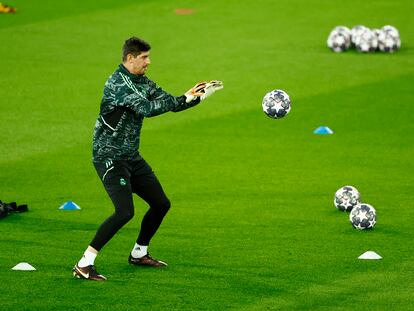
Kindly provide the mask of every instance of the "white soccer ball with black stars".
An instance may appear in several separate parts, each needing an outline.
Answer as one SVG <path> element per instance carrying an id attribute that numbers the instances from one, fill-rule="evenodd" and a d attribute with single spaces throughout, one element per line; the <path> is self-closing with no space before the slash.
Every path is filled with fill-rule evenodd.
<path id="1" fill-rule="evenodd" d="M 367 30 L 369 30 L 369 28 L 363 25 L 356 25 L 358 26 L 354 26 L 351 30 L 351 40 L 352 44 L 356 45 L 356 41 L 359 36 Z"/>
<path id="2" fill-rule="evenodd" d="M 343 26 L 338 26 L 333 29 L 328 37 L 327 42 L 328 47 L 333 51 L 336 52 L 341 52 L 345 51 L 349 49 L 351 44 L 351 32 L 347 27 Z"/>
<path id="3" fill-rule="evenodd" d="M 352 210 L 353 208 L 359 204 L 360 204 L 360 199 L 361 199 L 359 191 L 354 187 L 349 185 L 347 186 L 342 187 L 336 191 L 334 198 L 334 204 L 337 209 L 344 212 L 348 212 Z"/>
<path id="4" fill-rule="evenodd" d="M 392 53 L 396 51 L 401 48 L 401 43 L 400 36 L 398 31 L 395 27 L 387 25 L 382 28 L 380 34 L 379 32 L 378 41 L 379 50 L 385 52 Z"/>
<path id="5" fill-rule="evenodd" d="M 357 50 L 364 53 L 371 52 L 377 50 L 378 46 L 378 40 L 376 34 L 369 29 L 367 28 L 359 32 L 358 36 L 355 37 L 355 39 L 354 43 Z"/>
<path id="6" fill-rule="evenodd" d="M 401 42 L 399 38 L 395 38 L 390 36 L 385 36 L 385 37 L 380 39 L 378 46 L 380 51 L 385 52 L 392 53 L 396 51 L 400 48 L 401 44 Z"/>
<path id="7" fill-rule="evenodd" d="M 388 34 L 389 35 L 394 37 L 398 37 L 399 39 L 400 35 L 398 29 L 395 27 L 390 25 L 386 25 L 382 27 L 382 30 Z"/>
<path id="8" fill-rule="evenodd" d="M 262 104 L 262 108 L 265 114 L 270 117 L 275 119 L 279 119 L 284 117 L 290 112 L 291 108 L 291 101 L 289 96 L 284 90 L 276 89 L 266 94 L 263 99 Z"/>
<path id="9" fill-rule="evenodd" d="M 374 35 L 376 39 L 378 44 L 376 45 L 379 45 L 379 41 L 381 36 L 382 36 L 383 30 L 378 28 L 373 28 L 375 29 L 371 29 L 372 34 Z M 377 51 L 379 48 L 379 46 L 377 46 Z"/>
<path id="10" fill-rule="evenodd" d="M 365 203 L 361 203 L 352 209 L 349 216 L 350 221 L 353 227 L 360 230 L 372 229 L 375 226 L 377 217 L 376 212 L 376 210 L 370 205 Z"/>

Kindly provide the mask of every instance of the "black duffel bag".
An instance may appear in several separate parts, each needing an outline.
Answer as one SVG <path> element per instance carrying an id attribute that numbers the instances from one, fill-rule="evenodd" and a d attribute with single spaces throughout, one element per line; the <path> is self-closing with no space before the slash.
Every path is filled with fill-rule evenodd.
<path id="1" fill-rule="evenodd" d="M 25 204 L 21 205 L 17 205 L 16 202 L 7 203 L 3 203 L 0 199 L 0 220 L 8 215 L 8 213 L 16 213 L 27 212 L 28 210 L 28 206 Z"/>

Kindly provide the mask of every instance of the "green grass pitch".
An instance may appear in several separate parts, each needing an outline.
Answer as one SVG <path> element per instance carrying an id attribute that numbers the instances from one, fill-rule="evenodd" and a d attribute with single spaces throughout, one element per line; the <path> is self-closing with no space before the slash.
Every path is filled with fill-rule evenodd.
<path id="1" fill-rule="evenodd" d="M 5 2 L 18 8 L 18 14 L 0 15 L 0 200 L 29 204 L 29 213 L 11 215 L 0 221 L 0 310 L 377 310 L 412 310 L 414 286 L 413 258 L 414 140 L 414 39 L 413 4 L 411 0 L 388 1 L 211 0 L 109 1 L 15 1 Z M 144 121 L 141 153 L 154 169 L 172 202 L 172 207 L 151 245 L 151 254 L 170 263 L 167 270 L 141 269 L 128 265 L 127 258 L 135 240 L 146 205 L 136 198 L 136 215 L 101 252 L 96 262 L 100 272 L 108 277 L 108 283 L 88 282 L 74 279 L 70 271 L 92 238 L 99 224 L 114 210 L 91 164 L 91 138 L 104 83 L 119 63 L 123 40 L 137 34 L 151 43 L 151 66 L 147 75 L 170 93 L 180 95 L 200 80 L 221 79 L 226 88 L 195 108 L 178 114 L 170 113 Z M 340 54 L 332 53 L 326 46 L 327 35 L 334 26 L 358 24 L 374 28 L 389 24 L 396 26 L 401 32 L 402 49 L 394 54 L 360 54 L 353 50 Z M 335 210 L 332 197 L 337 189 L 346 184 L 354 185 L 361 192 L 363 200 L 377 208 L 378 222 L 373 231 L 363 232 L 353 229 L 346 214 Z M 264 93 L 277 88 L 285 89 L 292 99 L 292 111 L 280 121 L 267 118 L 260 109 Z M 377 251 L 384 259 L 375 261 L 361 261 L 356 258 L 367 250 Z M 30 262 L 38 271 L 24 273 L 10 269 L 19 262 Z M 57 208 L 69 199 L 81 206 L 82 211 L 61 211 Z M 313 135 L 313 129 L 325 124 L 334 130 L 334 135 Z M 194 9 L 194 14 L 177 15 L 175 9 Z"/>

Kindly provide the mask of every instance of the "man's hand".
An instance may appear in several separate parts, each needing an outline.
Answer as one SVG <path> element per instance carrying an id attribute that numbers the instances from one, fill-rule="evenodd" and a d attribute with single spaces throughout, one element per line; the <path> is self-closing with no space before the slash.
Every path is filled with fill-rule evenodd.
<path id="1" fill-rule="evenodd" d="M 186 98 L 186 103 L 188 103 L 192 101 L 198 97 L 200 97 L 205 94 L 204 93 L 203 90 L 205 89 L 207 82 L 203 81 L 205 82 L 200 82 L 195 85 L 194 87 L 189 90 L 184 94 Z"/>
<path id="2" fill-rule="evenodd" d="M 203 100 L 211 95 L 217 91 L 223 89 L 223 85 L 222 81 L 214 80 L 211 81 L 206 83 L 205 86 L 201 91 L 204 93 L 200 96 L 200 100 Z"/>

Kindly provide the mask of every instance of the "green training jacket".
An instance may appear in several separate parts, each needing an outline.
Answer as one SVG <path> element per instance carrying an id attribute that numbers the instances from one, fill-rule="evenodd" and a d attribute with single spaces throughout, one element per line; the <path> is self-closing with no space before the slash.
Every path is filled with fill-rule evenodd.
<path id="1" fill-rule="evenodd" d="M 100 112 L 95 125 L 93 139 L 93 162 L 105 162 L 111 160 L 129 160 L 141 158 L 139 154 L 140 133 L 143 123 L 144 117 L 153 117 L 171 111 L 176 112 L 184 110 L 196 105 L 200 102 L 199 98 L 189 103 L 185 102 L 186 96 L 175 97 L 164 91 L 144 75 L 136 75 L 132 74 L 121 64 L 108 79 L 105 84 L 103 97 L 101 103 Z"/>

